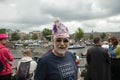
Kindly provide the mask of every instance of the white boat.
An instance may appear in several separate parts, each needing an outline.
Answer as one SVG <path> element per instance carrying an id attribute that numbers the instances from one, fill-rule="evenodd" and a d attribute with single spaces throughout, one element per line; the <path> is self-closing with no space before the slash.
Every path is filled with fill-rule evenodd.
<path id="1" fill-rule="evenodd" d="M 72 45 L 67 48 L 69 49 L 80 49 L 85 48 L 85 46 L 77 45 Z"/>
<path id="2" fill-rule="evenodd" d="M 109 47 L 109 45 L 108 41 L 103 41 L 102 47 L 106 49 L 110 48 Z"/>

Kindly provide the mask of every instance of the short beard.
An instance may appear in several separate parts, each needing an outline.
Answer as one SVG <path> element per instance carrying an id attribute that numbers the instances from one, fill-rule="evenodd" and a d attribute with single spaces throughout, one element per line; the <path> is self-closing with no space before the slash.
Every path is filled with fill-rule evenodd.
<path id="1" fill-rule="evenodd" d="M 56 54 L 60 56 L 64 56 L 67 50 L 68 49 L 64 49 L 64 50 L 57 48 L 59 47 L 54 46 L 55 55 Z"/>

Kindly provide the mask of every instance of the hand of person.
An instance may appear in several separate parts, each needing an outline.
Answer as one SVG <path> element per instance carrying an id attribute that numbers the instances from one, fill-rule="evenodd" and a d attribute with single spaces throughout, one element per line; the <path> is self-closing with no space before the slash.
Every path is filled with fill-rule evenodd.
<path id="1" fill-rule="evenodd" d="M 15 76 L 17 74 L 13 73 L 12 72 L 12 76 Z"/>

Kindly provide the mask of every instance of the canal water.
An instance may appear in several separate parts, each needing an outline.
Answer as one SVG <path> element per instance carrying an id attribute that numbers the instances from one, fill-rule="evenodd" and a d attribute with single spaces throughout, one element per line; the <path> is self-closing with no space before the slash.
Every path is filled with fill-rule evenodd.
<path id="1" fill-rule="evenodd" d="M 14 56 L 14 61 L 12 63 L 13 67 L 16 67 L 19 59 L 21 58 L 23 53 L 22 52 L 23 48 L 20 47 L 16 49 L 10 49 L 11 52 Z M 31 56 L 32 54 L 32 57 L 41 57 L 42 53 L 43 55 L 48 49 L 49 51 L 49 48 L 45 48 L 37 47 L 33 47 L 35 48 L 31 48 L 32 52 Z"/>
<path id="2" fill-rule="evenodd" d="M 22 57 L 22 52 L 20 52 L 24 49 L 23 48 L 19 48 L 17 49 L 12 49 L 10 50 L 12 54 L 13 54 L 15 59 L 14 58 L 14 62 L 12 62 L 14 68 L 15 67 L 16 67 L 17 64 L 19 59 Z M 42 57 L 40 56 L 49 50 L 49 48 L 36 47 L 33 49 L 32 47 L 32 53 L 33 51 L 32 56 L 33 57 Z M 81 53 L 83 53 L 87 51 L 87 49 L 91 47 L 92 46 L 86 46 L 85 48 L 81 49 L 72 49 L 68 50 L 74 53 L 76 53 L 77 56 L 81 57 Z M 81 61 L 80 64 L 82 66 L 86 63 L 85 58 L 80 58 Z"/>

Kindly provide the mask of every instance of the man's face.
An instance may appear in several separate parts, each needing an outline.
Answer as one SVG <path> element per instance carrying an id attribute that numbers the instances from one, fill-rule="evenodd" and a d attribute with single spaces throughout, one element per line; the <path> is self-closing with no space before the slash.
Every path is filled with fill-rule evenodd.
<path id="1" fill-rule="evenodd" d="M 6 37 L 4 40 L 3 38 L 0 42 L 2 44 L 6 46 L 8 43 L 8 39 Z"/>
<path id="2" fill-rule="evenodd" d="M 55 52 L 59 55 L 63 55 L 64 56 L 66 51 L 67 51 L 69 44 L 69 38 L 67 37 L 58 37 L 53 39 L 54 47 Z"/>

